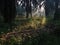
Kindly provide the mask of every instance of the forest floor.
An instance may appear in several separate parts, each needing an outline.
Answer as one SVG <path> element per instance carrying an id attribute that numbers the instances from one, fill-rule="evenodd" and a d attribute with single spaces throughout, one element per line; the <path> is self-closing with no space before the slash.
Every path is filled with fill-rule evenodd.
<path id="1" fill-rule="evenodd" d="M 0 43 L 1 45 L 40 45 L 41 44 L 41 45 L 60 45 L 59 41 L 60 42 L 60 35 L 59 34 L 60 34 L 59 32 L 60 32 L 60 21 L 58 20 L 53 21 L 53 20 L 50 19 L 47 19 L 45 17 L 42 17 L 42 18 L 32 18 L 33 19 L 29 18 L 29 19 L 26 19 L 26 18 L 22 19 L 20 18 L 20 19 L 19 18 L 16 18 L 16 22 L 15 23 L 16 25 L 15 26 L 12 26 L 12 32 L 5 31 L 7 28 L 6 26 L 8 26 L 8 25 L 5 25 L 4 29 L 2 27 L 3 31 L 5 31 L 5 33 L 4 32 L 2 32 L 2 34 L 0 35 Z M 10 30 L 9 28 L 8 30 Z M 3 26 L 2 26 L 3 27 Z M 1 28 L 0 29 L 1 29 Z"/>

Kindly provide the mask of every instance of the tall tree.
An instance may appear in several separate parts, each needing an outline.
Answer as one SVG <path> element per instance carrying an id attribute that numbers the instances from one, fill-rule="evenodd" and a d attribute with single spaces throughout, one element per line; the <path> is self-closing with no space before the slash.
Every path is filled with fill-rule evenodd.
<path id="1" fill-rule="evenodd" d="M 49 0 L 45 0 L 45 12 L 46 18 L 49 14 L 49 9 L 50 7 L 49 2 L 50 4 Z"/>
<path id="2" fill-rule="evenodd" d="M 38 3 L 38 1 L 36 0 L 32 0 L 34 6 L 37 7 Z"/>
<path id="3" fill-rule="evenodd" d="M 26 18 L 30 17 L 29 16 L 29 14 L 30 14 L 32 18 L 32 9 L 31 4 L 31 0 L 23 0 L 25 3 L 26 14 Z"/>
<path id="4" fill-rule="evenodd" d="M 55 0 L 55 12 L 54 19 L 58 19 L 59 17 L 59 9 L 58 8 L 59 0 Z"/>
<path id="5" fill-rule="evenodd" d="M 4 21 L 7 23 L 11 23 L 14 19 L 16 15 L 16 6 L 15 8 L 16 4 L 15 6 L 16 2 L 16 0 L 4 0 Z"/>
<path id="6" fill-rule="evenodd" d="M 4 0 L 1 0 L 0 3 L 0 12 L 2 16 L 4 13 Z"/>

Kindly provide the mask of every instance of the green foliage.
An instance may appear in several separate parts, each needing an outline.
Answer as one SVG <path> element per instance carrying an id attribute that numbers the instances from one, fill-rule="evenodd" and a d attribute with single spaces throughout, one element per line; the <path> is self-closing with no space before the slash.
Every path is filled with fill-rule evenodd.
<path id="1" fill-rule="evenodd" d="M 47 33 L 42 33 L 44 34 L 40 34 L 40 35 L 36 37 L 32 37 L 31 40 L 29 37 L 29 39 L 24 41 L 22 45 L 59 45 L 60 43 L 59 44 L 60 38 L 57 37 L 49 34 Z"/>

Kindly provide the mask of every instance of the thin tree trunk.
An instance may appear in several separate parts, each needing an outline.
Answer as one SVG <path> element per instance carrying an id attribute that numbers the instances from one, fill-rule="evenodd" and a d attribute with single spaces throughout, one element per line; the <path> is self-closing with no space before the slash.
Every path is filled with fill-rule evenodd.
<path id="1" fill-rule="evenodd" d="M 59 12 L 58 9 L 59 0 L 55 0 L 55 9 L 54 20 L 57 19 L 58 19 L 59 16 L 58 13 Z"/>

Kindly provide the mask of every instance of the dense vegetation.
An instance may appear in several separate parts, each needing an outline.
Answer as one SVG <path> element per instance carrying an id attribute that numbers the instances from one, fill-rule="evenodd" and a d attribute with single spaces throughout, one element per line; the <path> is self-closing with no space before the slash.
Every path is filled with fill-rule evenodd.
<path id="1" fill-rule="evenodd" d="M 0 6 L 0 14 L 1 12 L 0 17 L 0 45 L 60 45 L 60 15 L 59 11 L 60 13 L 60 8 L 58 8 L 60 2 L 58 1 L 60 0 L 37 0 L 39 1 L 33 0 L 28 1 L 30 0 L 26 1 L 28 0 L 22 0 L 21 4 L 23 2 L 24 2 L 22 6 L 20 5 L 22 8 L 25 7 L 24 9 L 26 10 L 23 10 L 27 13 L 25 15 L 21 14 L 17 14 L 16 11 L 16 7 L 14 6 L 20 6 L 16 3 L 15 2 L 17 1 L 13 0 L 15 1 L 11 0 L 1 0 L 0 2 L 3 2 L 1 3 L 0 4 L 1 8 Z M 34 13 L 31 6 L 31 2 L 32 2 L 34 9 L 37 9 L 38 5 L 43 1 L 44 2 L 41 6 L 40 4 L 40 8 L 41 8 L 43 4 L 45 6 L 44 10 L 45 8 L 45 16 L 37 16 L 39 17 L 33 16 L 33 12 Z M 55 7 L 54 12 L 55 12 L 53 17 L 54 18 L 50 17 L 49 16 L 49 11 L 51 11 L 53 11 L 49 9 L 51 8 L 52 10 L 54 8 L 54 5 L 49 5 L 54 3 L 53 2 L 55 3 Z M 51 17 L 51 13 L 50 15 Z M 28 2 L 30 3 L 27 3 Z M 27 5 L 24 5 L 25 4 Z"/>

